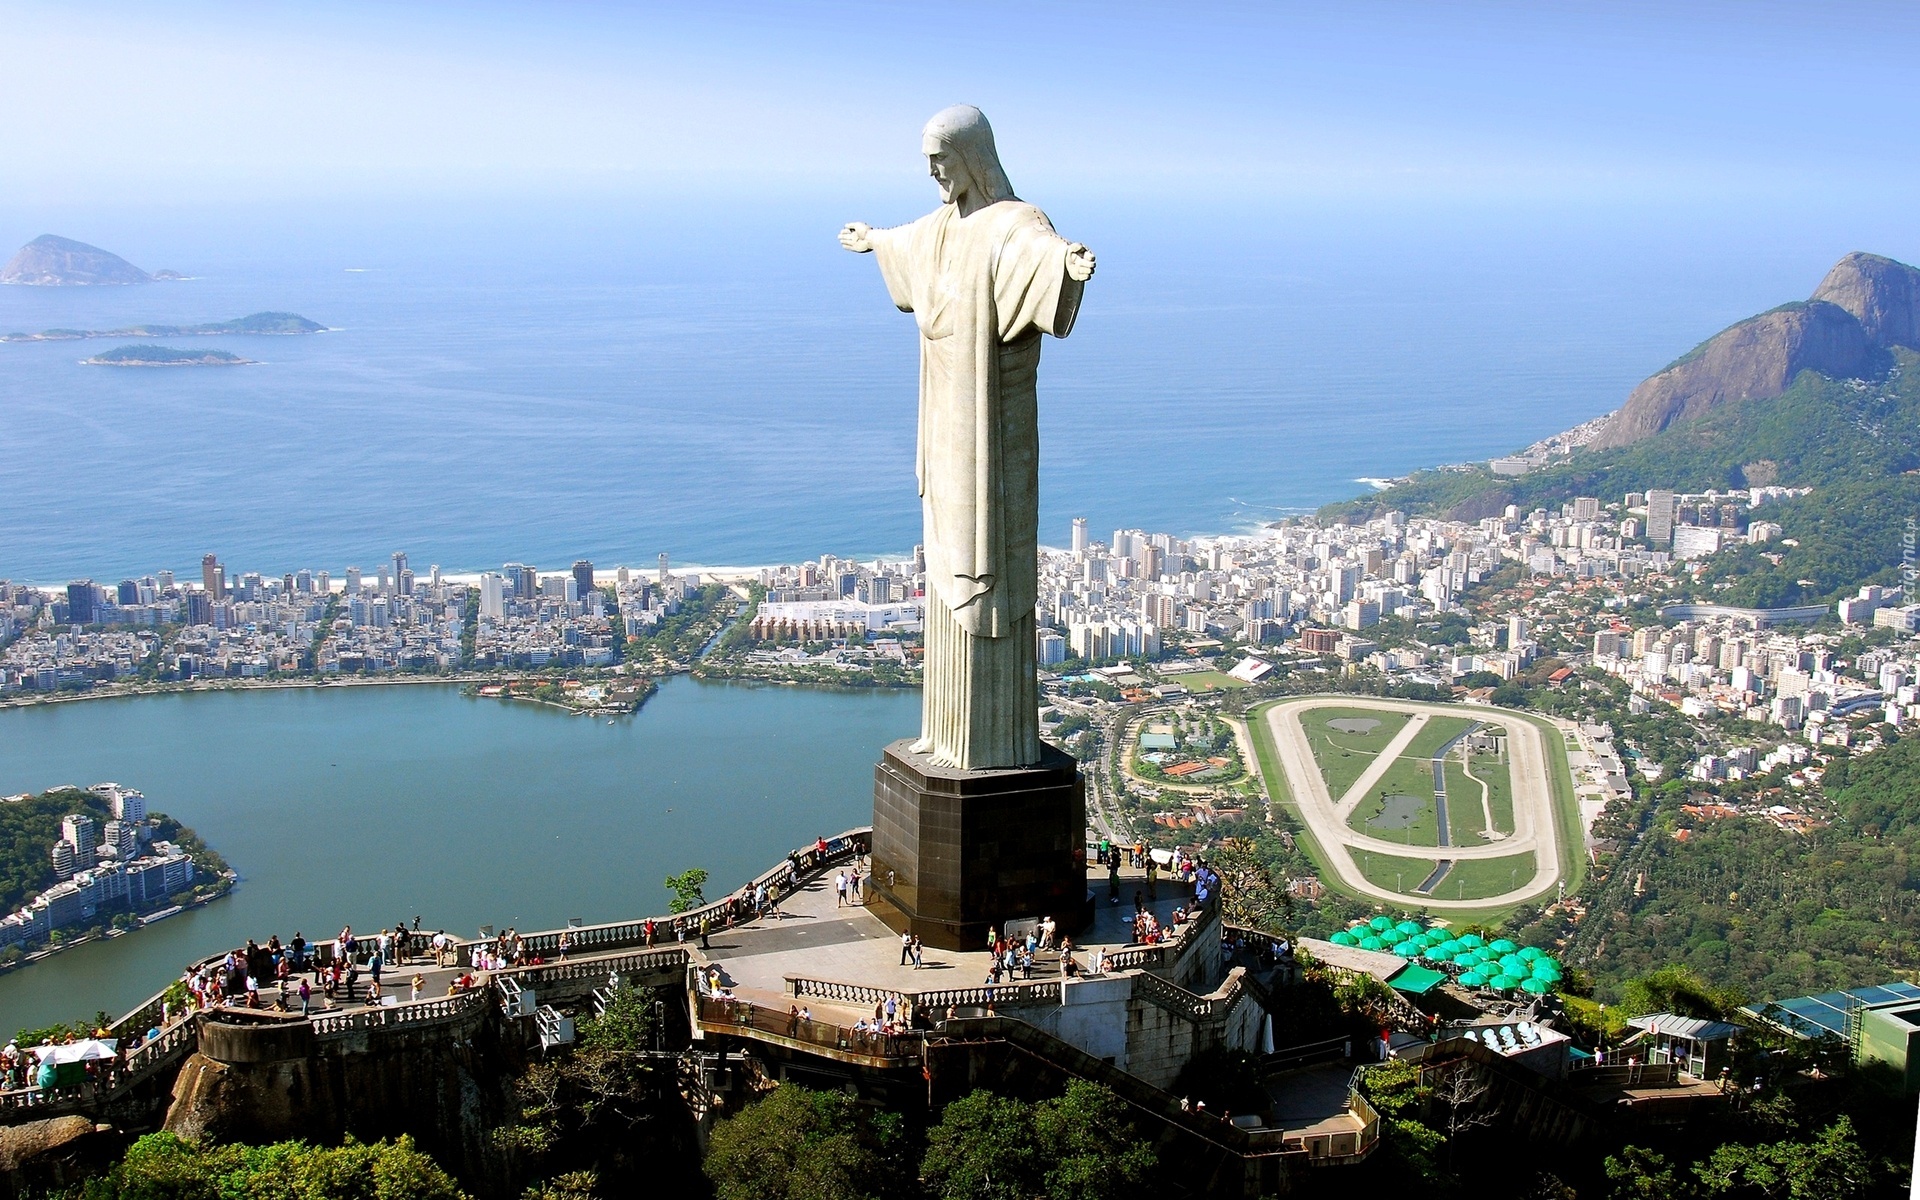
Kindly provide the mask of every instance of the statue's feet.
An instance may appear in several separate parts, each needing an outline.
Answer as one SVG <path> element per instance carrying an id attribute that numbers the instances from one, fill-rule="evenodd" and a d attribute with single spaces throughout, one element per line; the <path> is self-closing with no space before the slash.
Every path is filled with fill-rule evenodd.
<path id="1" fill-rule="evenodd" d="M 934 748 L 933 739 L 922 737 L 911 744 L 909 748 L 910 752 L 921 754 L 931 753 Z"/>

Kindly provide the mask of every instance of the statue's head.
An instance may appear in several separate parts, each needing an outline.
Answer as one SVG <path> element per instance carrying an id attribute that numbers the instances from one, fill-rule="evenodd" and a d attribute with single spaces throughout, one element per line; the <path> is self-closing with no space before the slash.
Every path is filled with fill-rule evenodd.
<path id="1" fill-rule="evenodd" d="M 928 159 L 930 173 L 939 185 L 943 203 L 959 203 L 969 195 L 977 205 L 1016 198 L 998 158 L 991 127 L 979 109 L 968 105 L 956 105 L 943 110 L 930 119 L 923 132 L 923 151 Z"/>

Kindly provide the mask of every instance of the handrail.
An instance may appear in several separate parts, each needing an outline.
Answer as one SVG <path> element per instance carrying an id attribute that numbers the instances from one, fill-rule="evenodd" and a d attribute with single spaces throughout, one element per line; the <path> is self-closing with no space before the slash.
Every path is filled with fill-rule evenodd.
<path id="1" fill-rule="evenodd" d="M 374 1006 L 320 1014 L 310 1018 L 316 1038 L 324 1039 L 360 1031 L 408 1026 L 433 1025 L 451 1023 L 468 1017 L 488 1004 L 488 990 L 475 989 L 449 997 L 391 1005 Z"/>
<path id="2" fill-rule="evenodd" d="M 863 1006 L 884 1004 L 889 997 L 895 1001 L 897 1009 L 926 1014 L 936 1014 L 950 1007 L 968 1007 L 1012 1005 L 1057 1004 L 1062 1001 L 1062 984 L 1058 980 L 1021 982 L 973 987 L 910 992 L 852 983 L 786 976 L 785 989 L 788 995 Z"/>
<path id="3" fill-rule="evenodd" d="M 866 1032 L 815 1020 L 804 1020 L 794 1013 L 784 1013 L 740 1000 L 696 994 L 696 1018 L 704 1028 L 802 1048 L 824 1050 L 866 1059 L 880 1065 L 894 1066 L 920 1061 L 924 1051 L 924 1039 L 919 1033 L 891 1034 Z"/>
<path id="4" fill-rule="evenodd" d="M 647 916 L 621 921 L 520 934 L 521 943 L 526 949 L 545 955 L 557 954 L 561 934 L 569 935 L 569 951 L 613 949 L 645 943 L 645 927 L 650 920 L 655 924 L 656 936 L 671 938 L 676 927 L 690 934 L 697 932 L 700 920 L 705 917 L 715 930 L 752 920 L 759 915 L 741 909 L 742 900 L 764 883 L 773 893 L 797 862 L 803 864 L 792 880 L 793 887 L 781 895 L 791 894 L 833 866 L 858 856 L 872 831 L 869 825 L 846 830 L 827 840 L 828 852 L 821 856 L 813 845 L 794 849 L 780 863 L 752 878 L 745 886 L 721 899 L 683 913 Z M 474 947 L 489 944 L 493 938 L 459 939 L 456 950 L 463 955 Z"/>

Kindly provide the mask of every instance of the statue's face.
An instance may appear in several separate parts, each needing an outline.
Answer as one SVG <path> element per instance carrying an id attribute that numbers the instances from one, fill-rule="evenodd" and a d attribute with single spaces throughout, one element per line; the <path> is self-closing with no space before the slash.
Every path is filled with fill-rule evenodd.
<path id="1" fill-rule="evenodd" d="M 930 175 L 937 181 L 943 203 L 953 203 L 972 189 L 972 183 L 965 160 L 937 138 L 929 137 L 923 142 L 923 151 L 928 159 Z"/>

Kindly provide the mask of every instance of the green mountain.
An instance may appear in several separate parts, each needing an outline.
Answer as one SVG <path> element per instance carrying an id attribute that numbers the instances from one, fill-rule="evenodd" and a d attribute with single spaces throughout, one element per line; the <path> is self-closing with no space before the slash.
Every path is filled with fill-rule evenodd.
<path id="1" fill-rule="evenodd" d="M 0 269 L 0 284 L 44 286 L 123 285 L 147 283 L 156 278 L 111 252 L 70 239 L 49 234 L 38 237 L 21 248 Z"/>

